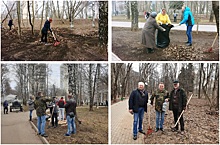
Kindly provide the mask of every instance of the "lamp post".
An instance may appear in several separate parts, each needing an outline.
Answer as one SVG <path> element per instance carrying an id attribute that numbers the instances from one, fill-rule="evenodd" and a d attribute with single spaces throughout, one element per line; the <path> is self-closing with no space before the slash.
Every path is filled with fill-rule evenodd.
<path id="1" fill-rule="evenodd" d="M 120 90 L 121 100 L 123 100 L 122 93 L 122 85 L 120 83 Z"/>

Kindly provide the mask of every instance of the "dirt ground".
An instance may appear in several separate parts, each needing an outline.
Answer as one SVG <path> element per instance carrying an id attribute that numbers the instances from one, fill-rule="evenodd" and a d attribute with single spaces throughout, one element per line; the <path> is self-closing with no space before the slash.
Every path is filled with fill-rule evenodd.
<path id="1" fill-rule="evenodd" d="M 156 132 L 154 132 L 145 139 L 145 143 L 150 144 L 160 143 L 161 144 L 219 144 L 219 115 L 217 111 L 216 114 L 210 115 L 209 112 L 209 108 L 206 104 L 208 102 L 204 99 L 200 99 L 192 98 L 192 100 L 190 101 L 188 110 L 184 113 L 185 129 L 185 133 L 186 134 L 182 135 L 178 132 L 172 132 L 170 128 L 173 124 L 173 113 L 170 111 L 166 112 L 169 114 L 165 115 L 164 130 L 164 134 L 160 131 Z M 151 110 L 151 124 L 153 131 L 155 128 L 155 117 L 156 115 L 154 107 Z M 145 122 L 148 120 L 148 114 L 145 116 L 147 116 L 144 120 L 144 130 L 148 131 L 147 130 L 148 122 Z"/>
<path id="2" fill-rule="evenodd" d="M 45 128 L 45 132 L 49 136 L 46 138 L 50 144 L 108 144 L 108 108 L 106 107 L 101 107 L 98 109 L 94 108 L 94 111 L 89 111 L 89 109 L 88 108 L 84 108 L 78 107 L 80 108 L 77 108 L 78 117 L 82 122 L 82 124 L 76 124 L 77 129 L 77 133 L 73 135 L 70 136 L 72 137 L 65 137 L 64 135 L 67 131 L 67 125 L 65 121 L 61 122 L 59 122 L 59 124 L 57 128 L 48 128 L 49 124 L 48 120 Z M 33 122 L 36 126 L 37 121 L 36 117 Z"/>
<path id="3" fill-rule="evenodd" d="M 53 46 L 54 41 L 52 36 L 49 31 L 48 37 L 50 45 L 45 46 L 39 42 L 41 35 L 39 35 L 39 25 L 35 27 L 34 35 L 32 35 L 29 27 L 22 27 L 22 34 L 21 39 L 18 38 L 16 25 L 13 30 L 9 31 L 7 27 L 2 28 L 1 33 L 1 56 L 2 60 L 6 61 L 11 60 L 9 61 L 18 60 L 24 60 L 53 61 L 51 60 L 60 61 L 96 61 L 107 60 L 107 49 L 101 50 L 98 46 L 98 24 L 96 21 L 96 27 L 92 29 L 92 23 L 90 19 L 85 20 L 78 19 L 74 21 L 74 29 L 71 30 L 69 27 L 69 22 L 66 20 L 64 25 L 61 21 L 55 20 L 52 22 L 51 27 L 55 34 L 57 38 L 61 43 L 57 46 Z"/>
<path id="4" fill-rule="evenodd" d="M 211 32 L 199 32 L 198 36 L 194 31 L 193 34 L 193 46 L 191 47 L 185 46 L 185 41 L 186 43 L 187 37 L 184 31 L 171 30 L 170 33 L 170 45 L 166 48 L 165 49 L 157 48 L 156 49 L 154 53 L 150 54 L 147 53 L 145 48 L 144 47 L 141 43 L 141 29 L 138 30 L 140 31 L 134 32 L 130 31 L 130 28 L 123 28 L 113 27 L 112 30 L 112 50 L 121 60 L 126 61 L 182 61 L 195 61 L 199 60 L 208 61 L 218 61 L 219 59 L 219 41 L 216 41 L 213 48 L 213 52 L 209 53 L 204 52 L 209 49 L 211 46 L 216 34 Z"/>

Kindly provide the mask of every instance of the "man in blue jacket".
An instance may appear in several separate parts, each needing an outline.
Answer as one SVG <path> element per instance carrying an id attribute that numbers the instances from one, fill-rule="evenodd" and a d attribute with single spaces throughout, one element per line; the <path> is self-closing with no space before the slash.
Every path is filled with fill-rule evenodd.
<path id="1" fill-rule="evenodd" d="M 133 139 L 136 140 L 137 138 L 137 133 L 139 132 L 143 134 L 145 134 L 145 133 L 142 128 L 142 124 L 144 115 L 144 112 L 147 112 L 148 95 L 147 91 L 144 90 L 144 86 L 145 86 L 143 82 L 139 82 L 138 84 L 138 88 L 131 93 L 129 100 L 129 112 L 134 116 L 133 129 Z"/>
<path id="2" fill-rule="evenodd" d="M 47 39 L 48 29 L 52 34 L 52 31 L 50 27 L 50 23 L 52 22 L 52 18 L 48 18 L 50 19 L 46 21 L 43 28 L 42 27 L 41 34 L 42 32 L 41 42 L 45 42 L 46 45 L 47 43 Z M 45 39 L 44 40 L 44 38 L 45 38 Z"/>
<path id="3" fill-rule="evenodd" d="M 180 25 L 185 23 L 187 27 L 187 31 L 186 32 L 188 39 L 188 41 L 186 43 L 187 46 L 192 46 L 192 30 L 194 23 L 194 18 L 192 14 L 192 12 L 191 12 L 189 7 L 182 7 L 183 15 L 183 20 L 178 24 Z"/>

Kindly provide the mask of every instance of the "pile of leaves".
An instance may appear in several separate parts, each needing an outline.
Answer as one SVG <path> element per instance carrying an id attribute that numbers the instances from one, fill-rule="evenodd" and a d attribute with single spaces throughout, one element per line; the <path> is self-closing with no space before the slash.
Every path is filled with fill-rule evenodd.
<path id="1" fill-rule="evenodd" d="M 154 132 L 145 139 L 145 143 L 150 144 L 160 143 L 161 144 L 219 144 L 219 114 L 218 112 L 210 114 L 209 106 L 207 105 L 207 101 L 204 99 L 200 99 L 192 98 L 186 111 L 184 114 L 185 128 L 185 134 L 181 135 L 179 131 L 177 132 L 172 132 L 170 127 L 174 125 L 174 122 L 173 115 L 172 111 L 167 111 L 167 115 L 165 115 L 164 130 L 164 132 L 158 131 L 159 132 Z M 151 111 L 151 125 L 154 130 L 155 127 L 155 118 L 156 114 L 154 109 L 152 110 Z M 148 117 L 148 113 L 145 117 L 144 122 L 144 130 L 148 131 L 147 130 L 148 122 L 146 121 Z"/>

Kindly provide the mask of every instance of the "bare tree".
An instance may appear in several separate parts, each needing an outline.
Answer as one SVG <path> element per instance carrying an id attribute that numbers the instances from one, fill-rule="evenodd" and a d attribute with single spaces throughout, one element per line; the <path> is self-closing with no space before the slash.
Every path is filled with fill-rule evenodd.
<path id="1" fill-rule="evenodd" d="M 15 4 L 15 1 L 13 4 L 10 10 L 9 9 L 7 5 L 6 5 L 4 1 L 3 2 L 6 7 L 8 12 L 6 16 L 2 21 L 2 25 L 7 18 L 9 14 L 10 18 L 11 20 L 12 18 L 12 17 L 10 13 L 12 10 Z"/>
<path id="2" fill-rule="evenodd" d="M 219 35 L 219 1 L 212 1 L 212 9 L 213 9 L 216 21 L 217 31 Z"/>
<path id="3" fill-rule="evenodd" d="M 132 14 L 131 21 L 131 31 L 137 31 L 138 29 L 138 17 L 139 13 L 138 15 L 137 1 L 131 1 L 131 16 Z"/>
<path id="4" fill-rule="evenodd" d="M 29 22 L 31 26 L 32 32 L 32 36 L 34 33 L 34 28 L 33 30 L 34 27 L 31 21 L 31 17 L 30 8 L 30 3 L 31 2 L 27 1 L 27 5 L 29 16 Z"/>
<path id="5" fill-rule="evenodd" d="M 39 34 L 40 36 L 41 32 L 43 21 L 43 17 L 44 9 L 45 1 L 43 1 L 43 6 L 41 14 L 41 19 L 40 28 Z"/>
<path id="6" fill-rule="evenodd" d="M 102 51 L 107 51 L 108 39 L 108 1 L 99 1 L 99 45 Z"/>
<path id="7" fill-rule="evenodd" d="M 20 10 L 20 1 L 17 1 L 17 9 L 18 23 L 18 35 L 20 39 L 21 36 L 21 23 Z"/>

